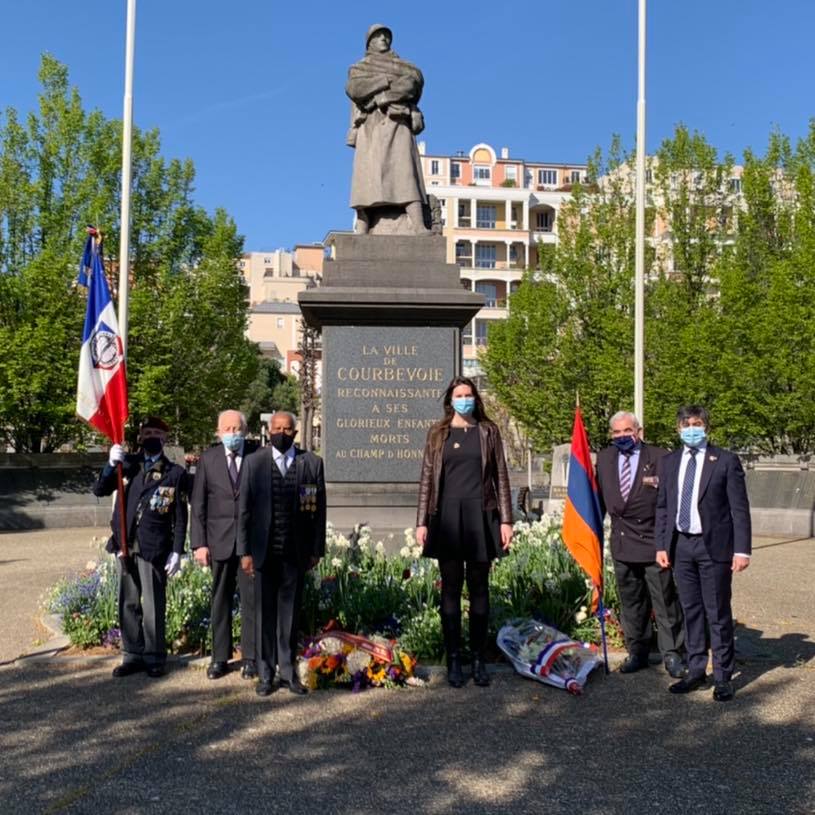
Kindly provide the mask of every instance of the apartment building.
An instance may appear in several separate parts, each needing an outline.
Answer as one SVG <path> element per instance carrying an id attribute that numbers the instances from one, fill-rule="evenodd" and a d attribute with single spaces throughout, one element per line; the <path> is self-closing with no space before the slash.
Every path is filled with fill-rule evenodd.
<path id="1" fill-rule="evenodd" d="M 282 371 L 295 374 L 299 371 L 300 356 L 298 351 L 302 318 L 297 300 L 298 293 L 311 286 L 318 285 L 322 274 L 324 247 L 320 244 L 296 245 L 293 251 L 281 249 L 268 252 L 249 252 L 243 255 L 240 266 L 249 291 L 249 322 L 246 336 L 258 343 L 263 354 L 278 360 Z"/>
<path id="2" fill-rule="evenodd" d="M 569 198 L 572 185 L 586 180 L 587 165 L 540 162 L 511 157 L 509 149 L 503 146 L 499 152 L 484 142 L 451 156 L 428 154 L 425 142 L 418 144 L 427 191 L 439 199 L 442 211 L 443 233 L 447 239 L 448 261 L 461 267 L 461 285 L 485 295 L 486 304 L 466 329 L 463 336 L 463 360 L 465 374 L 476 376 L 481 373 L 477 357 L 478 348 L 486 344 L 490 322 L 507 317 L 509 296 L 519 285 L 525 269 L 536 264 L 538 243 L 557 243 L 559 210 Z"/>

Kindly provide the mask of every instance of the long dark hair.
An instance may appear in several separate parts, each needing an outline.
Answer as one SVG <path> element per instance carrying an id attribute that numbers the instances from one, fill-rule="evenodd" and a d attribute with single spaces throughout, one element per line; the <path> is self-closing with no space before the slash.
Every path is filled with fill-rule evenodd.
<path id="1" fill-rule="evenodd" d="M 471 389 L 475 401 L 475 405 L 472 415 L 477 423 L 492 423 L 487 414 L 482 400 L 474 381 L 466 376 L 456 376 L 450 382 L 443 396 L 444 417 L 431 428 L 431 439 L 433 444 L 440 446 L 448 435 L 449 429 L 455 413 L 452 403 L 452 394 L 457 387 L 462 385 L 467 386 Z"/>

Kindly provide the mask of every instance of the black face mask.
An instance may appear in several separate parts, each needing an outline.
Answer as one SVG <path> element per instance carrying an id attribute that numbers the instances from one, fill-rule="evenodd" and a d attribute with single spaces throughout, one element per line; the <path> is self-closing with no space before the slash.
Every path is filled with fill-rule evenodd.
<path id="1" fill-rule="evenodd" d="M 159 438 L 151 437 L 143 440 L 142 447 L 146 454 L 152 457 L 161 453 L 163 448 L 163 443 Z"/>
<path id="2" fill-rule="evenodd" d="M 294 442 L 294 436 L 281 432 L 277 433 L 271 434 L 270 439 L 271 443 L 279 452 L 284 453 L 289 450 Z"/>

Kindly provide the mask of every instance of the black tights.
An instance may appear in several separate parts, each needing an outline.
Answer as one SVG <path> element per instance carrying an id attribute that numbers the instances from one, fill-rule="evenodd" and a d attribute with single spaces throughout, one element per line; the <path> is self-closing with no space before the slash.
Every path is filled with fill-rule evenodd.
<path id="1" fill-rule="evenodd" d="M 457 559 L 439 561 L 442 582 L 441 591 L 441 616 L 447 654 L 458 653 L 460 649 L 461 629 L 461 596 L 465 578 L 465 562 Z M 470 649 L 474 655 L 482 655 L 486 644 L 489 616 L 489 579 L 490 563 L 466 561 L 466 581 L 470 598 L 469 627 Z"/>

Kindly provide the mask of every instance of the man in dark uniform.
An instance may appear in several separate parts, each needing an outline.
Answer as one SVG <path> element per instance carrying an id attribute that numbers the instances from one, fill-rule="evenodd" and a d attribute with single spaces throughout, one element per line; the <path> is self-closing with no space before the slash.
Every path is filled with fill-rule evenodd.
<path id="1" fill-rule="evenodd" d="M 305 572 L 317 565 L 326 550 L 326 499 L 323 463 L 318 456 L 294 446 L 296 420 L 292 414 L 283 411 L 273 414 L 270 430 L 270 445 L 247 459 L 241 485 L 237 547 L 242 569 L 249 575 L 255 574 L 256 622 L 256 650 L 259 681 L 255 692 L 264 697 L 272 692 L 276 665 L 282 686 L 297 694 L 307 693 L 297 678 L 295 668 L 297 624 Z"/>
<path id="2" fill-rule="evenodd" d="M 684 639 L 681 610 L 671 570 L 660 566 L 654 560 L 654 529 L 659 481 L 658 464 L 668 451 L 645 444 L 641 439 L 641 428 L 637 417 L 630 412 L 620 411 L 610 418 L 612 444 L 599 452 L 597 458 L 597 478 L 602 506 L 611 518 L 611 550 L 621 603 L 621 622 L 629 655 L 619 668 L 622 673 L 632 673 L 648 666 L 651 638 L 651 609 L 657 621 L 658 644 L 666 669 L 671 676 L 678 678 L 684 675 Z"/>
<path id="3" fill-rule="evenodd" d="M 236 583 L 240 593 L 242 677 L 248 679 L 256 677 L 255 652 L 254 579 L 240 569 L 240 560 L 236 553 L 238 507 L 241 481 L 247 457 L 257 451 L 257 445 L 246 439 L 247 424 L 244 415 L 236 410 L 224 410 L 218 417 L 217 434 L 221 443 L 205 451 L 198 460 L 190 501 L 191 545 L 197 562 L 203 566 L 211 565 L 213 578 L 211 617 L 213 637 L 212 660 L 207 670 L 209 679 L 217 679 L 226 675 L 233 648 L 232 633 L 232 609 Z"/>
<path id="4" fill-rule="evenodd" d="M 185 471 L 162 454 L 169 427 L 161 418 L 151 417 L 142 423 L 139 433 L 140 453 L 126 455 L 121 445 L 111 446 L 108 462 L 93 487 L 94 495 L 101 496 L 111 495 L 117 487 L 117 463 L 122 462 L 124 476 L 127 480 L 125 497 L 128 557 L 120 560 L 119 608 L 123 661 L 113 672 L 113 677 L 123 677 L 143 670 L 153 678 L 163 676 L 166 658 L 165 623 L 166 597 L 166 579 L 178 571 L 185 543 L 187 523 L 187 476 Z M 120 552 L 120 534 L 119 505 L 117 500 L 111 523 L 113 533 L 109 551 Z"/>

